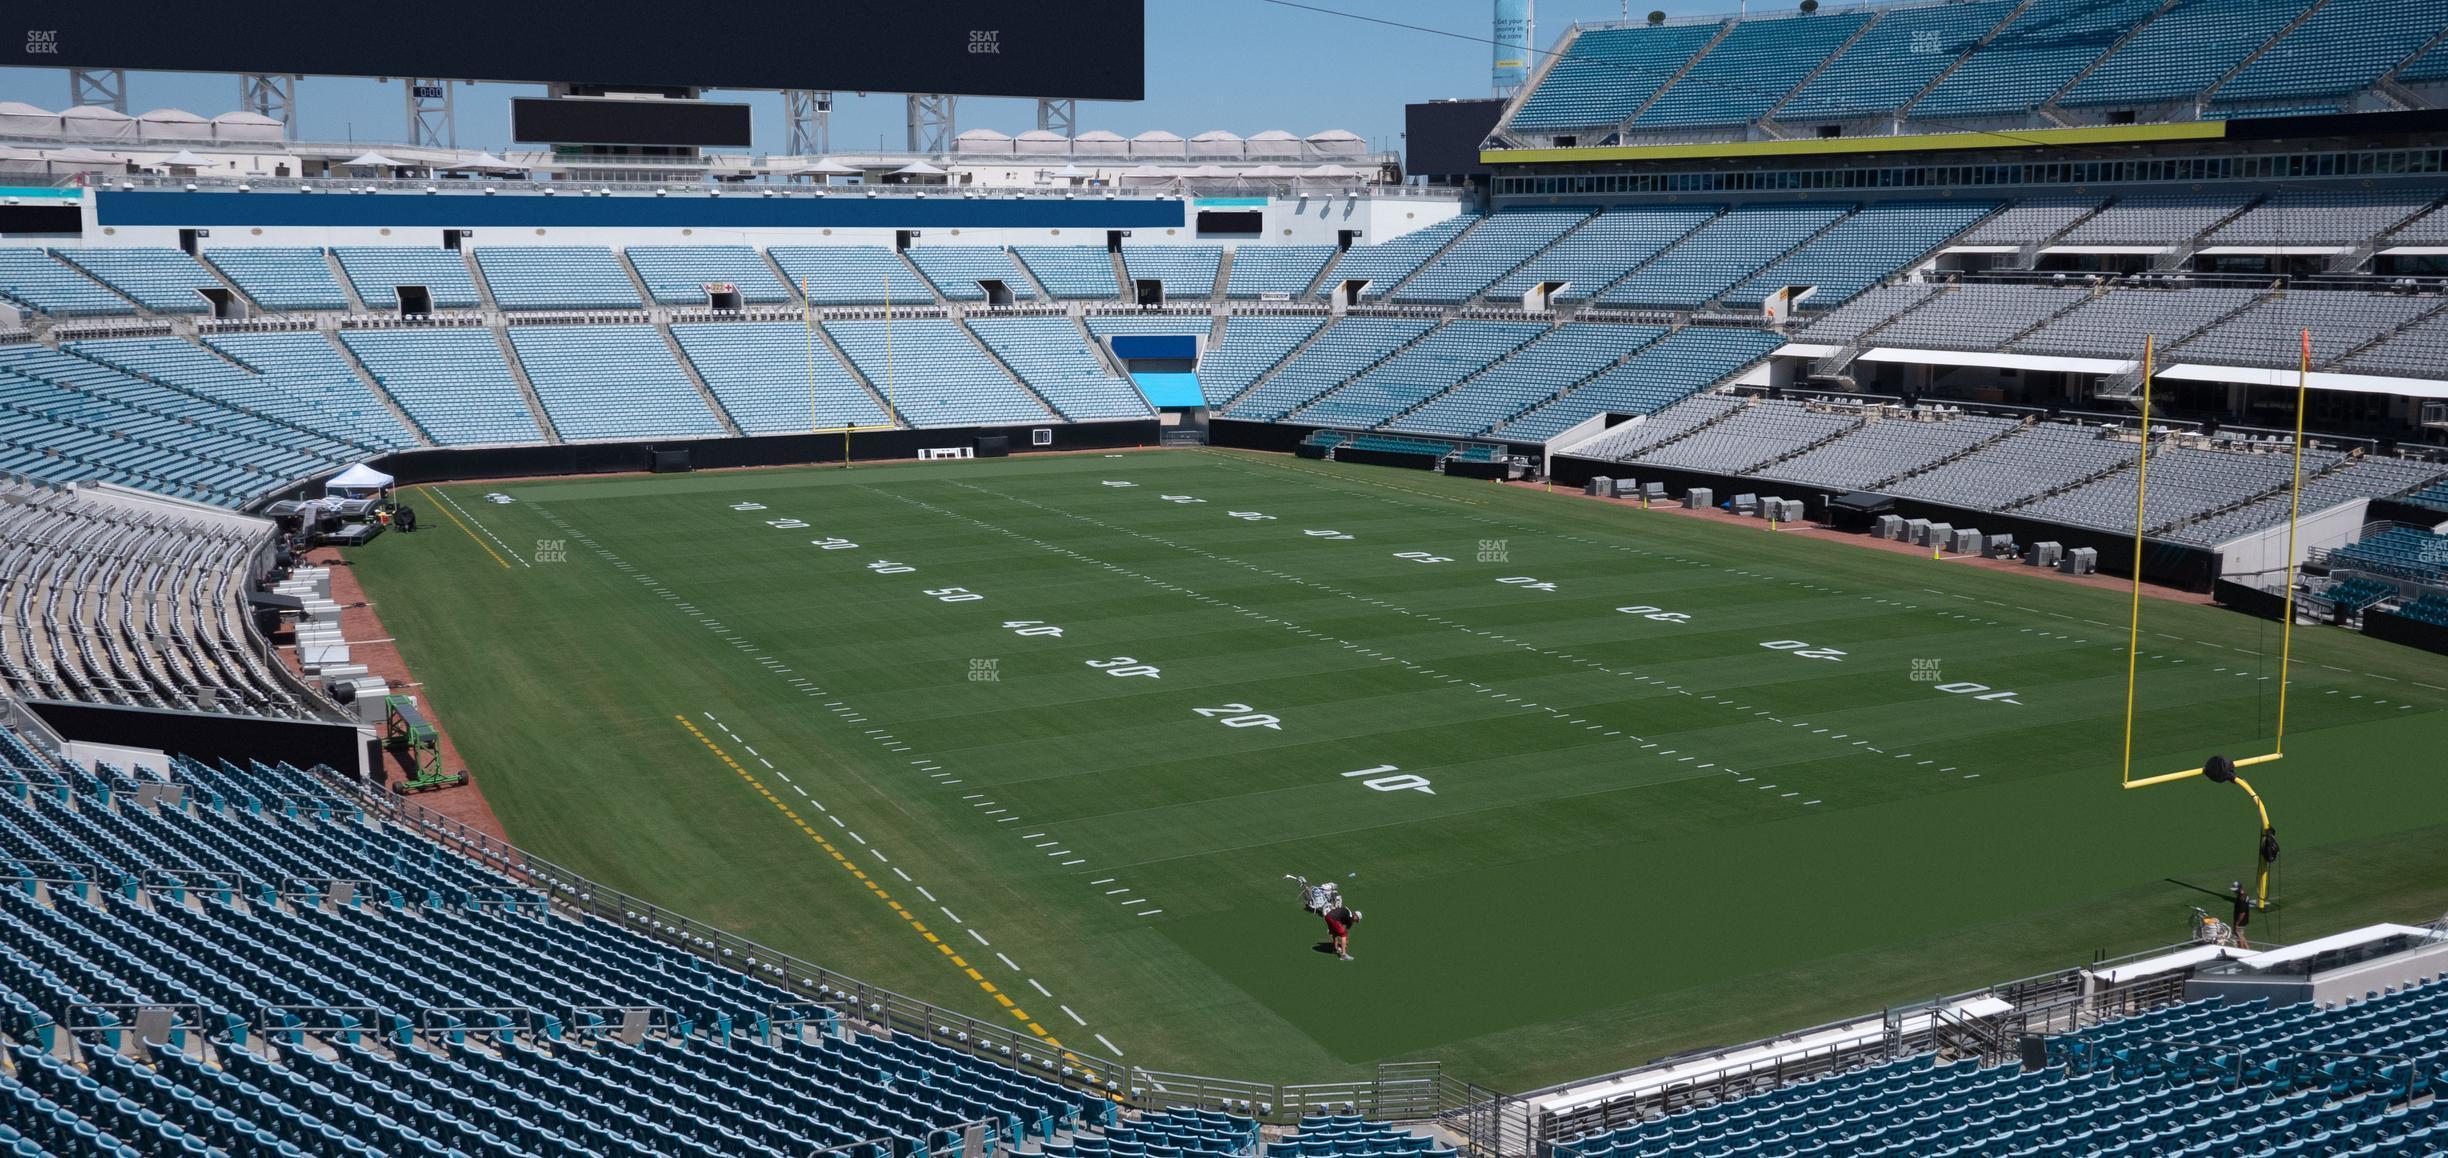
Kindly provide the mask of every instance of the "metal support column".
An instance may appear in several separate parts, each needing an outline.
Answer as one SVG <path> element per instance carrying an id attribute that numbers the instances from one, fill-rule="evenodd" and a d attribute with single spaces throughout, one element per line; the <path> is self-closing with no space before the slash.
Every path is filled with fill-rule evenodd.
<path id="1" fill-rule="evenodd" d="M 955 112 L 957 96 L 938 94 L 908 94 L 907 99 L 907 148 L 913 153 L 944 154 L 950 151 L 957 131 Z"/>
<path id="2" fill-rule="evenodd" d="M 280 121 L 282 125 L 284 139 L 295 139 L 296 75 L 245 73 L 240 75 L 241 94 L 238 108 Z"/>
<path id="3" fill-rule="evenodd" d="M 1068 98 L 1040 98 L 1037 103 L 1036 128 L 1057 133 L 1066 138 L 1077 137 L 1077 121 L 1076 100 Z"/>
<path id="4" fill-rule="evenodd" d="M 444 78 L 404 77 L 407 144 L 414 147 L 455 148 L 455 129 L 452 84 Z"/>
<path id="5" fill-rule="evenodd" d="M 108 108 L 124 114 L 128 111 L 126 76 L 124 69 L 96 69 L 74 68 L 69 71 L 71 107 L 94 106 Z"/>
<path id="6" fill-rule="evenodd" d="M 829 117 L 834 95 L 830 90 L 784 89 L 786 125 L 786 152 L 800 156 L 817 156 L 830 152 L 829 133 Z"/>

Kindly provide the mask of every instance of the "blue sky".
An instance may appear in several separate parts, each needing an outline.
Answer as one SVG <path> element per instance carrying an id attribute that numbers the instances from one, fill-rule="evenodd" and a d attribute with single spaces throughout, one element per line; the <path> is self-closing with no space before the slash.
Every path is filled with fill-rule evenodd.
<path id="1" fill-rule="evenodd" d="M 1489 45 L 1393 28 L 1251 0 L 1148 0 L 1147 99 L 1140 102 L 1083 102 L 1079 127 L 1131 134 L 1161 128 L 1187 135 L 1219 128 L 1243 134 L 1277 128 L 1303 133 L 1341 127 L 1371 140 L 1373 148 L 1398 149 L 1403 103 L 1430 99 L 1488 96 Z M 404 137 L 403 97 L 398 82 L 313 78 L 299 83 L 300 138 L 393 142 Z M 1311 5 L 1485 38 L 1491 25 L 1492 0 L 1302 0 Z M 231 76 L 141 72 L 130 77 L 130 112 L 173 106 L 209 117 L 238 107 L 238 82 Z M 901 98 L 841 95 L 832 119 L 835 149 L 901 147 L 904 134 Z M 532 86 L 481 85 L 457 91 L 457 138 L 464 147 L 508 146 L 507 99 L 541 92 Z M 0 67 L 0 98 L 56 109 L 68 103 L 65 71 Z M 1538 43 L 1545 48 L 1573 21 L 1615 20 L 1624 7 L 1621 0 L 1537 0 Z M 959 125 L 1017 132 L 1034 126 L 1032 101 L 971 99 L 959 105 Z M 782 147 L 780 100 L 774 94 L 717 92 L 709 98 L 750 102 L 759 151 Z M 1659 8 L 1678 15 L 1730 11 L 1739 0 L 1632 0 L 1634 17 Z M 1786 7 L 1782 0 L 1769 0 L 1757 8 Z"/>

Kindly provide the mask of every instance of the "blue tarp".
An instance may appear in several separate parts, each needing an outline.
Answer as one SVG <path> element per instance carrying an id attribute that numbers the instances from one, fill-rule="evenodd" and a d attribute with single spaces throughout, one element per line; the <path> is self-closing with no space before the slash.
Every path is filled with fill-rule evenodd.
<path id="1" fill-rule="evenodd" d="M 1132 378 L 1152 407 L 1160 409 L 1171 408 L 1197 408 L 1206 406 L 1205 397 L 1195 374 L 1188 372 L 1167 372 L 1139 371 L 1132 374 Z"/>

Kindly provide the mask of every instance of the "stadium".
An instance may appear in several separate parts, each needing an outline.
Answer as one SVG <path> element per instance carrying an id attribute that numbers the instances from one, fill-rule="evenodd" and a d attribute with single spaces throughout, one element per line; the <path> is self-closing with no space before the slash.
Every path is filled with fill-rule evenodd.
<path id="1" fill-rule="evenodd" d="M 656 36 L 669 10 L 631 0 L 345 13 L 279 0 L 223 25 L 153 4 L 11 13 L 0 142 L 0 1151 L 13 1155 L 841 1154 L 847 1158 L 1627 1158 L 1652 1155 L 2448 1153 L 2448 579 L 2448 3 L 2359 0 L 1872 0 L 1538 25 L 1526 0 L 1462 29 L 1401 5 L 1230 4 L 1264 36 L 1366 27 L 1390 55 L 1458 39 L 1493 70 L 1433 78 L 1454 99 L 1319 108 L 1317 124 L 1219 129 L 1238 93 L 1168 130 L 1081 129 L 1193 53 L 1164 5 L 729 5 L 722 27 Z M 382 84 L 402 127 L 323 140 L 300 130 L 325 83 Z M 237 78 L 238 109 L 142 109 L 129 96 L 168 74 Z M 902 147 L 833 139 L 852 98 L 892 103 Z M 504 141 L 461 146 L 483 86 L 516 86 Z M 975 124 L 987 100 L 1034 103 L 1034 126 Z M 1400 148 L 1327 125 L 1400 116 Z M 1298 86 L 1250 61 L 1239 85 Z"/>

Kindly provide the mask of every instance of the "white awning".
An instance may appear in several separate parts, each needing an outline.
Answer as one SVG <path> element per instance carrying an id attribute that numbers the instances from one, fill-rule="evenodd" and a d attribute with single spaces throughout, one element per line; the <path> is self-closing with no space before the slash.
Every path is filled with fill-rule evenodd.
<path id="1" fill-rule="evenodd" d="M 2012 245 L 1952 245 L 1939 250 L 1940 254 L 2010 254 L 2019 252 L 2020 247 Z"/>
<path id="2" fill-rule="evenodd" d="M 2115 985 L 2142 978 L 2182 971 L 2207 962 L 2242 955 L 2247 951 L 2231 947 L 2204 945 L 2153 957 L 2102 970 L 2090 971 L 2092 976 L 2109 985 Z"/>
<path id="3" fill-rule="evenodd" d="M 2204 246 L 2197 254 L 2212 256 L 2233 255 L 2253 255 L 2306 256 L 2331 255 L 2348 252 L 2350 247 L 2342 246 L 2241 245 Z"/>
<path id="4" fill-rule="evenodd" d="M 2050 356 L 1987 351 L 1942 351 L 1881 347 L 1859 355 L 1860 361 L 1949 366 L 1965 366 L 2099 375 L 2112 375 L 2130 372 L 2139 365 L 2136 360 Z"/>
<path id="5" fill-rule="evenodd" d="M 376 152 L 369 151 L 343 163 L 347 167 L 397 167 L 402 163 Z"/>
<path id="6" fill-rule="evenodd" d="M 375 489 L 389 486 L 394 482 L 394 477 L 362 463 L 358 462 L 325 482 L 326 488 L 359 489 Z"/>
<path id="7" fill-rule="evenodd" d="M 2329 951 L 2351 948 L 2400 936 L 2427 937 L 2431 931 L 2422 928 L 2390 923 L 2382 923 L 2324 937 L 2283 948 L 2252 954 L 2242 959 L 2245 965 L 2264 968 L 2310 959 Z"/>
<path id="8" fill-rule="evenodd" d="M 2380 250 L 2380 254 L 2395 256 L 2448 256 L 2448 246 L 2398 246 Z"/>
<path id="9" fill-rule="evenodd" d="M 2448 398 L 2448 381 L 2333 372 L 2312 372 L 2305 383 L 2310 389 L 2433 399 Z M 2189 363 L 2170 366 L 2157 372 L 2157 377 L 2176 380 L 2233 383 L 2289 388 L 2298 384 L 2297 370 L 2254 367 L 2232 367 Z"/>
<path id="10" fill-rule="evenodd" d="M 1771 357 L 1795 357 L 1815 360 L 1832 356 L 1840 352 L 1841 346 L 1830 344 L 1790 343 L 1772 352 Z"/>
<path id="11" fill-rule="evenodd" d="M 2109 255 L 2133 254 L 2146 255 L 2165 252 L 2173 247 L 2148 245 L 2059 245 L 2041 248 L 2038 252 L 2042 254 Z"/>
<path id="12" fill-rule="evenodd" d="M 182 149 L 171 156 L 156 163 L 166 167 L 177 167 L 190 168 L 210 166 L 216 163 L 191 151 Z"/>
<path id="13" fill-rule="evenodd" d="M 938 176 L 945 175 L 947 171 L 919 159 L 893 171 L 893 175 L 902 176 Z"/>

